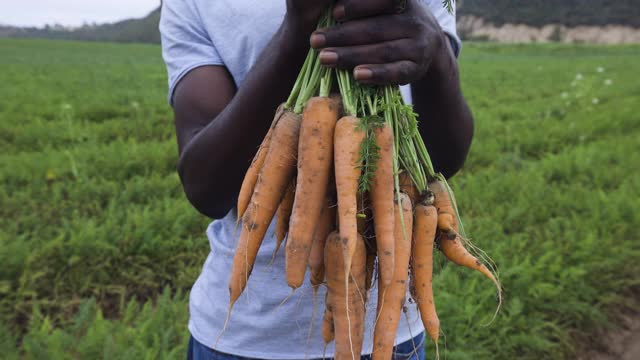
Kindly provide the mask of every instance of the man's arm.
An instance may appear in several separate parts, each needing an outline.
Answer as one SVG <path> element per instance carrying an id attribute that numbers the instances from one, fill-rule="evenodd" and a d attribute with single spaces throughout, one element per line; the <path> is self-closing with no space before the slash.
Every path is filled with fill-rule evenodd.
<path id="1" fill-rule="evenodd" d="M 281 101 L 287 98 L 308 50 L 308 37 L 326 4 L 324 0 L 300 9 L 290 0 L 289 5 L 290 10 L 281 26 L 248 74 L 242 87 L 236 91 L 233 79 L 223 66 L 205 66 L 197 68 L 189 73 L 179 82 L 174 93 L 174 113 L 180 156 L 178 164 L 178 171 L 186 194 L 191 203 L 202 213 L 213 218 L 221 218 L 233 207 L 244 175 L 275 114 L 275 110 Z"/>
<path id="2" fill-rule="evenodd" d="M 472 114 L 462 94 L 457 62 L 447 34 L 442 33 L 442 41 L 426 75 L 411 84 L 414 107 L 419 116 L 419 129 L 431 157 L 435 169 L 448 178 L 454 175 L 464 164 L 472 141 L 474 129 L 474 122 Z"/>

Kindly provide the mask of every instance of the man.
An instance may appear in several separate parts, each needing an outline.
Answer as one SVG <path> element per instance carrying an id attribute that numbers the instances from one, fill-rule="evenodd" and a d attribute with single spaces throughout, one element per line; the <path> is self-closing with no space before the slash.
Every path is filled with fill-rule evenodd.
<path id="1" fill-rule="evenodd" d="M 229 305 L 228 277 L 237 240 L 235 203 L 244 174 L 270 124 L 277 106 L 287 98 L 310 45 L 319 50 L 322 65 L 353 70 L 355 78 L 362 83 L 412 85 L 403 89 L 407 99 L 412 98 L 420 118 L 420 129 L 437 170 L 448 176 L 454 175 L 464 162 L 472 139 L 473 119 L 460 90 L 456 57 L 460 44 L 455 31 L 455 16 L 446 11 L 441 0 L 337 0 L 332 12 L 341 25 L 315 31 L 316 23 L 331 1 L 323 0 L 165 0 L 162 8 L 161 29 L 164 56 L 169 74 L 169 101 L 173 107 L 180 155 L 178 169 L 187 197 L 200 212 L 214 219 L 207 230 L 211 251 L 191 292 L 189 329 L 192 336 L 189 346 L 189 359 L 315 359 L 323 357 L 324 345 L 320 337 L 321 311 L 324 307 L 324 289 L 320 292 L 315 309 L 308 280 L 295 297 L 278 307 L 290 292 L 284 277 L 284 254 L 279 255 L 272 266 L 268 266 L 275 246 L 273 227 L 267 233 L 246 290 L 235 306 L 226 330 L 222 332 Z M 415 306 L 411 304 L 397 331 L 395 355 L 397 359 L 424 359 L 424 331 Z M 376 295 L 374 289 L 367 308 L 364 354 L 371 354 Z M 308 336 L 314 310 L 316 314 L 312 336 Z M 325 356 L 332 357 L 334 347 L 328 347 Z"/>

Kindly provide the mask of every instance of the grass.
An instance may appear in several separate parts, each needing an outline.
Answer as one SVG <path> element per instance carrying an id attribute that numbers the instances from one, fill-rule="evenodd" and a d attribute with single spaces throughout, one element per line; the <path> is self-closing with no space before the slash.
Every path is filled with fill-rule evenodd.
<path id="1" fill-rule="evenodd" d="M 209 250 L 204 232 L 207 222 L 185 201 L 175 169 L 177 158 L 171 112 L 166 103 L 166 77 L 158 46 L 98 44 L 31 40 L 0 40 L 0 232 L 0 351 L 6 359 L 127 358 L 184 358 L 187 342 L 187 294 Z M 492 285 L 481 276 L 439 261 L 435 285 L 436 299 L 446 339 L 447 359 L 569 358 L 574 350 L 574 337 L 607 323 L 608 314 L 639 286 L 640 179 L 636 175 L 640 165 L 640 84 L 633 75 L 640 72 L 640 46 L 610 47 L 591 46 L 467 44 L 461 58 L 464 91 L 476 116 L 476 137 L 467 165 L 453 182 L 468 233 L 498 264 L 506 298 L 504 309 L 490 327 L 482 327 L 494 311 L 495 301 Z"/>

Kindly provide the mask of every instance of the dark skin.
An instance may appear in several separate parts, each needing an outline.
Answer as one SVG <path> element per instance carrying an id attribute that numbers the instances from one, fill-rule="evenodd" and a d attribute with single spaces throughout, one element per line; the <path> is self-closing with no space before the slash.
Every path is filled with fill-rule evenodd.
<path id="1" fill-rule="evenodd" d="M 411 84 L 414 107 L 418 114 L 429 114 L 420 118 L 419 128 L 436 169 L 449 178 L 463 166 L 473 137 L 473 118 L 460 89 L 457 63 L 449 41 L 430 12 L 414 0 L 409 0 L 404 11 L 397 13 L 395 0 L 340 0 L 334 8 L 334 17 L 342 23 L 334 28 L 315 31 L 315 25 L 330 1 L 324 0 L 287 0 L 287 13 L 282 24 L 246 77 L 242 87 L 237 89 L 229 72 L 222 66 L 205 66 L 193 70 L 180 81 L 174 93 L 175 122 L 180 155 L 178 169 L 187 198 L 202 213 L 212 218 L 222 218 L 234 207 L 243 177 L 272 120 L 276 108 L 288 96 L 310 45 L 319 50 L 323 66 L 353 69 L 355 80 L 372 84 Z"/>

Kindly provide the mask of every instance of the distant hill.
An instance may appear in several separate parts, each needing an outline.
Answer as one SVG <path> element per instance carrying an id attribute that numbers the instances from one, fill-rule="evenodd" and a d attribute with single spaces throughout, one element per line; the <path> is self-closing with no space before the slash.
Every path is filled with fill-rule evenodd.
<path id="1" fill-rule="evenodd" d="M 131 19 L 109 24 L 95 25 L 88 25 L 72 30 L 66 29 L 59 26 L 49 26 L 42 28 L 23 28 L 4 26 L 0 26 L 0 37 L 37 38 L 64 39 L 71 40 L 125 42 L 160 43 L 160 35 L 158 31 L 158 25 L 160 17 L 160 8 L 157 8 L 145 17 L 138 19 Z"/>
<path id="2" fill-rule="evenodd" d="M 549 24 L 562 25 L 569 27 L 584 25 L 592 26 L 619 25 L 640 28 L 640 0 L 499 0 L 458 0 L 458 13 L 461 18 L 467 15 L 482 19 L 486 22 L 499 26 L 505 24 L 522 24 L 534 27 L 542 27 Z M 109 24 L 84 26 L 78 29 L 69 30 L 58 26 L 50 26 L 43 28 L 21 28 L 0 26 L 0 37 L 28 37 L 98 41 L 127 42 L 160 43 L 160 36 L 158 30 L 158 24 L 160 16 L 160 7 L 144 18 L 127 20 Z"/>
<path id="3" fill-rule="evenodd" d="M 459 0 L 459 8 L 458 12 L 460 16 L 471 15 L 481 18 L 496 25 L 502 25 L 507 23 L 518 24 L 540 27 L 550 24 L 564 25 L 570 27 L 583 25 L 592 26 L 619 25 L 640 28 L 640 0 L 565 0 L 561 1 L 555 0 Z"/>

